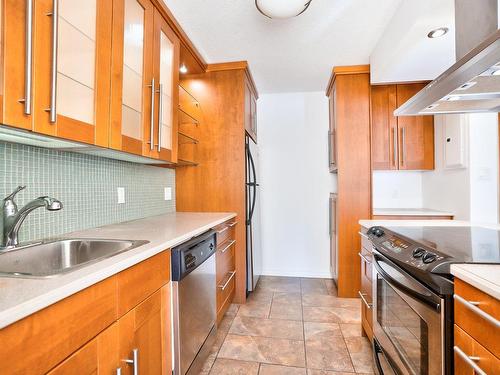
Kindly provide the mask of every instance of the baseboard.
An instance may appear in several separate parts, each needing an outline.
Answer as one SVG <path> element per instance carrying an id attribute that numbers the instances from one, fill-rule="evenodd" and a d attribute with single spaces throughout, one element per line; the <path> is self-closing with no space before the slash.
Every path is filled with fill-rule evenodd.
<path id="1" fill-rule="evenodd" d="M 322 278 L 331 279 L 332 277 L 331 272 L 305 271 L 298 271 L 296 270 L 292 271 L 288 270 L 270 269 L 266 269 L 262 271 L 262 275 L 269 276 L 295 277 L 314 278 Z"/>

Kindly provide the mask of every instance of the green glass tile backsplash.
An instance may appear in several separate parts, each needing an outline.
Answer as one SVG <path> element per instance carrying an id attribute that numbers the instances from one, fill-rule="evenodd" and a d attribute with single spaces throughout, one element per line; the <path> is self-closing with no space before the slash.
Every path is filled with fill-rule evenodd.
<path id="1" fill-rule="evenodd" d="M 41 208 L 31 213 L 26 220 L 20 232 L 20 241 L 27 241 L 60 235 L 66 233 L 175 211 L 175 171 L 168 169 L 125 162 L 70 152 L 57 151 L 18 144 L 0 142 L 0 199 L 4 198 L 19 185 L 27 185 L 26 189 L 17 195 L 16 200 L 19 209 L 29 201 L 39 196 L 48 195 L 61 201 L 64 207 L 61 211 L 49 212 Z M 125 188 L 125 204 L 117 204 L 117 187 Z M 164 187 L 172 188 L 172 200 L 164 201 Z"/>

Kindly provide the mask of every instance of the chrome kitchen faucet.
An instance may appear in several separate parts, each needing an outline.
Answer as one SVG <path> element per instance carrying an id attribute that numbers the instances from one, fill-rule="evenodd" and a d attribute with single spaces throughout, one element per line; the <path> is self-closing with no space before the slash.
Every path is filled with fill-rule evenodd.
<path id="1" fill-rule="evenodd" d="M 2 204 L 2 212 L 0 222 L 0 252 L 18 245 L 18 233 L 21 226 L 27 216 L 34 210 L 38 208 L 44 207 L 49 211 L 57 211 L 63 208 L 62 203 L 56 199 L 46 196 L 39 197 L 29 202 L 19 210 L 18 209 L 14 199 L 17 193 L 26 188 L 26 186 L 18 186 L 10 195 L 3 199 Z"/>

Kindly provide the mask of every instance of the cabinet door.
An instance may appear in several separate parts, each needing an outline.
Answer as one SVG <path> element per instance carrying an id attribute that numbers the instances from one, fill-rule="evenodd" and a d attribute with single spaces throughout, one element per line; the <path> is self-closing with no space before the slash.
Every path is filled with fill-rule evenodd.
<path id="1" fill-rule="evenodd" d="M 33 28 L 33 20 L 29 17 L 33 9 L 33 0 L 6 0 L 1 3 L 0 10 L 1 14 L 0 21 L 3 36 L 0 51 L 0 61 L 3 61 L 3 65 L 0 69 L 0 91 L 1 98 L 0 103 L 1 123 L 29 130 L 32 130 L 32 95 L 30 91 L 32 87 L 32 59 L 28 59 L 32 52 L 31 45 L 33 33 L 29 33 L 29 39 L 26 38 L 27 24 L 29 25 L 28 30 Z"/>
<path id="2" fill-rule="evenodd" d="M 35 131 L 68 139 L 104 146 L 108 144 L 110 83 L 112 2 L 105 0 L 36 0 L 34 4 L 34 42 L 33 46 L 34 58 L 34 92 L 33 103 L 34 123 L 33 127 Z"/>
<path id="3" fill-rule="evenodd" d="M 334 86 L 329 99 L 329 136 L 328 140 L 329 150 L 329 164 L 330 172 L 335 172 L 337 169 L 337 163 L 336 130 L 335 108 L 336 100 L 336 91 Z"/>
<path id="4" fill-rule="evenodd" d="M 256 127 L 256 123 L 254 123 L 254 118 L 256 110 L 256 106 L 255 97 L 249 83 L 245 81 L 245 101 L 244 105 L 245 117 L 245 129 L 248 135 L 257 143 Z"/>
<path id="5" fill-rule="evenodd" d="M 332 274 L 336 280 L 337 277 L 338 270 L 337 239 L 337 195 L 331 193 L 330 198 L 329 207 L 330 229 L 330 267 Z"/>
<path id="6" fill-rule="evenodd" d="M 399 169 L 412 170 L 430 170 L 434 169 L 434 116 L 398 116 L 399 160 Z M 423 88 L 426 84 L 403 84 L 397 86 L 397 107 L 401 105 Z"/>
<path id="7" fill-rule="evenodd" d="M 85 345 L 49 372 L 48 375 L 68 375 L 72 374 L 89 375 L 108 375 L 115 374 L 120 365 L 118 355 L 118 324 L 115 323 L 101 333 L 94 339 Z"/>
<path id="8" fill-rule="evenodd" d="M 111 93 L 111 114 L 110 147 L 116 149 L 140 155 L 149 155 L 154 149 L 153 133 L 151 131 L 154 124 L 153 108 L 155 99 L 152 64 L 153 32 L 154 9 L 152 3 L 148 0 L 113 0 L 113 39 Z"/>
<path id="9" fill-rule="evenodd" d="M 178 87 L 179 83 L 179 65 L 180 43 L 178 38 L 159 12 L 155 10 L 154 22 L 155 26 L 154 43 L 154 76 L 157 83 L 156 90 L 157 94 L 156 107 L 158 110 L 155 115 L 154 141 L 155 145 L 155 149 L 151 155 L 166 161 L 177 162 L 177 137 L 179 93 Z"/>
<path id="10" fill-rule="evenodd" d="M 371 86 L 371 137 L 372 159 L 372 167 L 376 170 L 385 170 L 398 169 L 398 152 L 397 119 L 392 112 L 397 108 L 396 97 L 396 85 Z"/>
<path id="11" fill-rule="evenodd" d="M 255 95 L 254 95 L 252 91 L 251 96 L 250 109 L 251 117 L 250 115 L 251 123 L 250 121 L 251 131 L 255 137 L 256 140 L 257 138 L 257 103 Z"/>
<path id="12" fill-rule="evenodd" d="M 133 375 L 134 364 L 138 366 L 138 373 L 151 375 L 171 373 L 169 339 L 170 319 L 168 312 L 170 308 L 165 301 L 169 301 L 169 292 L 170 283 L 154 293 L 143 302 L 118 320 L 119 338 L 119 354 L 121 359 L 127 359 L 132 362 L 122 365 L 122 375 Z"/>

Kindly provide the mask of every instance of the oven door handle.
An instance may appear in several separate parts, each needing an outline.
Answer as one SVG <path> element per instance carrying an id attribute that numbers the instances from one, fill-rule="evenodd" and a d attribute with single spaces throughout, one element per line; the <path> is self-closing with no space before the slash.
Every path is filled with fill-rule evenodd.
<path id="1" fill-rule="evenodd" d="M 396 289 L 400 290 L 407 294 L 431 307 L 437 311 L 440 311 L 441 304 L 436 302 L 433 294 L 430 292 L 426 295 L 404 284 L 397 280 L 386 272 L 381 265 L 381 263 L 384 263 L 392 269 L 392 272 L 397 273 L 398 277 L 404 280 L 408 280 L 409 284 L 418 284 L 420 283 L 416 280 L 398 270 L 394 264 L 377 252 L 373 250 L 373 257 L 376 270 L 382 277 L 386 281 L 392 286 Z M 422 289 L 424 288 L 422 285 Z"/>
<path id="2" fill-rule="evenodd" d="M 380 345 L 376 339 L 374 338 L 372 342 L 372 346 L 373 360 L 376 366 L 376 371 L 377 375 L 392 375 L 384 373 L 384 371 L 380 362 L 380 355 L 382 355 L 393 372 L 392 374 L 396 374 L 392 365 L 382 349 Z"/>

